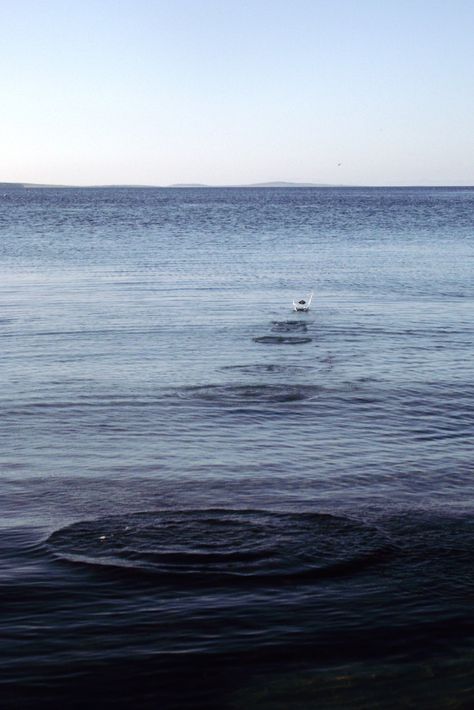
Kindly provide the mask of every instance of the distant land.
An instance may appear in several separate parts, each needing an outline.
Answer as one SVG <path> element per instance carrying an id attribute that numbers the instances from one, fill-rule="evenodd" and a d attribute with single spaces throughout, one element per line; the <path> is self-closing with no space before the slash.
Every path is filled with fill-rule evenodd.
<path id="1" fill-rule="evenodd" d="M 311 187 L 344 187 L 342 185 L 315 183 L 306 183 L 276 181 L 270 182 L 246 184 L 212 185 L 196 183 L 180 183 L 168 185 L 145 185 L 123 184 L 101 185 L 72 185 L 50 184 L 44 184 L 13 182 L 0 182 L 0 190 L 11 189 L 58 188 L 70 189 L 79 188 L 116 188 L 186 188 L 223 188 L 227 187 L 238 188 L 288 188 Z"/>
<path id="2" fill-rule="evenodd" d="M 280 188 L 303 187 L 336 187 L 341 185 L 314 183 L 286 182 L 280 181 L 276 181 L 270 182 L 244 184 L 237 184 L 216 186 L 204 184 L 191 184 L 181 183 L 169 185 L 168 187 L 179 188 L 196 188 L 200 187 L 204 188 L 215 187 L 228 187 L 251 188 Z"/>
<path id="3" fill-rule="evenodd" d="M 379 185 L 375 186 L 360 184 L 356 185 L 296 182 L 274 181 L 261 183 L 241 184 L 213 185 L 197 183 L 179 183 L 167 185 L 114 184 L 102 185 L 74 185 L 7 182 L 0 182 L 0 196 L 3 191 L 11 189 L 40 189 L 44 188 L 65 189 L 131 189 L 135 188 L 146 189 L 176 189 L 191 188 L 195 189 L 202 188 L 214 189 L 237 188 L 368 188 L 372 187 L 380 189 L 385 188 L 453 188 L 472 189 L 473 186 L 463 185 L 420 184 L 404 185 Z"/>

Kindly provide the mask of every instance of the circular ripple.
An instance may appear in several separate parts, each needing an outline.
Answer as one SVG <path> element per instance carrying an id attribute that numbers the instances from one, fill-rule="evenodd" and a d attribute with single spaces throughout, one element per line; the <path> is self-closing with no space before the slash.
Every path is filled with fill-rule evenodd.
<path id="1" fill-rule="evenodd" d="M 320 393 L 322 388 L 314 385 L 259 384 L 255 385 L 212 385 L 192 387 L 180 391 L 180 397 L 216 402 L 233 403 L 264 402 L 271 403 L 300 401 L 310 399 Z"/>
<path id="2" fill-rule="evenodd" d="M 303 344 L 311 342 L 313 338 L 305 337 L 283 336 L 261 336 L 253 338 L 254 342 L 273 345 L 288 344 Z"/>
<path id="3" fill-rule="evenodd" d="M 307 332 L 307 324 L 300 321 L 273 321 L 271 330 L 275 332 Z"/>
<path id="4" fill-rule="evenodd" d="M 216 510 L 148 512 L 75 523 L 52 534 L 48 541 L 49 548 L 64 559 L 101 566 L 126 569 L 186 581 L 210 583 L 259 583 L 267 581 L 304 581 L 326 576 L 353 573 L 380 556 L 386 544 L 377 530 L 346 518 L 323 514 L 274 513 L 263 511 Z"/>
<path id="5" fill-rule="evenodd" d="M 274 373 L 294 373 L 295 371 L 302 372 L 306 372 L 310 369 L 313 369 L 312 366 L 307 366 L 291 364 L 265 363 L 256 363 L 254 364 L 222 366 L 221 370 L 235 370 L 240 373 L 249 374 Z"/>

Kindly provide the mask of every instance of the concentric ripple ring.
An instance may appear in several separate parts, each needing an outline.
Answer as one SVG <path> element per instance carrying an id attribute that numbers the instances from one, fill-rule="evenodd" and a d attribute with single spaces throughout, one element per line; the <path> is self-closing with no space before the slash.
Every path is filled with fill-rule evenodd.
<path id="1" fill-rule="evenodd" d="M 54 532 L 47 541 L 48 548 L 59 558 L 106 568 L 116 568 L 149 574 L 175 581 L 211 584 L 259 584 L 273 581 L 302 582 L 340 574 L 353 574 L 386 553 L 387 545 L 383 535 L 371 526 L 343 517 L 319 513 L 281 513 L 253 510 L 207 509 L 199 510 L 143 512 L 78 522 Z"/>

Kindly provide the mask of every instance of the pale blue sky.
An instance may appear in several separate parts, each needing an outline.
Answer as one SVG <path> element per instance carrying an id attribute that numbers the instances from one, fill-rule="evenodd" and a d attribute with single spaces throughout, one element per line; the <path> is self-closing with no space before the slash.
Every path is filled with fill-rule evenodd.
<path id="1" fill-rule="evenodd" d="M 0 0 L 1 123 L 0 138 L 0 181 L 84 184 L 168 184 L 178 182 L 229 184 L 277 180 L 354 184 L 474 184 L 474 1 L 468 0 L 201 0 Z"/>

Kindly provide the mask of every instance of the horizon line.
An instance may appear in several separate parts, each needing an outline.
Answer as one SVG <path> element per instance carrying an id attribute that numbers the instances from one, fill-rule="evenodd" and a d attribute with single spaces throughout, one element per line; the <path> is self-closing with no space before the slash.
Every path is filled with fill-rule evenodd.
<path id="1" fill-rule="evenodd" d="M 358 184 L 324 183 L 281 181 L 272 181 L 253 183 L 230 183 L 218 184 L 196 183 L 174 183 L 165 185 L 151 184 L 127 183 L 80 184 L 68 183 L 41 183 L 0 181 L 0 189 L 16 188 L 27 189 L 55 188 L 60 189 L 92 189 L 96 188 L 107 189 L 135 189 L 205 189 L 246 188 L 346 188 L 371 188 L 375 189 L 392 188 L 473 188 L 474 184 L 465 184 L 459 183 L 443 184 L 439 183 L 385 184 L 378 185 L 357 183 Z"/>

